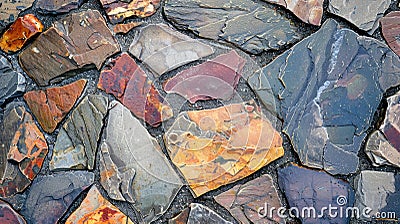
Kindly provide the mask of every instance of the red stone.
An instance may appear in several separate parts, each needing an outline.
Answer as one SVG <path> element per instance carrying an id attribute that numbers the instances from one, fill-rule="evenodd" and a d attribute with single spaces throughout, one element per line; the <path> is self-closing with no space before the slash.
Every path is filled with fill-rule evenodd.
<path id="1" fill-rule="evenodd" d="M 382 30 L 383 35 L 386 41 L 389 46 L 396 54 L 400 56 L 400 12 L 398 11 L 393 11 L 388 14 L 384 17 L 380 19 Z"/>
<path id="2" fill-rule="evenodd" d="M 26 224 L 26 222 L 22 216 L 15 211 L 13 209 L 10 205 L 5 202 L 1 200 L 0 201 L 0 223 L 5 224 Z"/>

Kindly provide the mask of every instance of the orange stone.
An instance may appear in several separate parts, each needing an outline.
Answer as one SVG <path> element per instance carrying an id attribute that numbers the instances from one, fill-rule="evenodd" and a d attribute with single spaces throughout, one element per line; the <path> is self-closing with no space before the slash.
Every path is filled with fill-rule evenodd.
<path id="1" fill-rule="evenodd" d="M 19 17 L 2 36 L 0 40 L 0 48 L 7 53 L 11 52 L 15 52 L 21 49 L 28 40 L 33 36 L 38 33 L 42 32 L 43 26 L 39 19 L 32 14 L 28 14 L 21 17 Z"/>
<path id="2" fill-rule="evenodd" d="M 130 22 L 132 23 L 123 24 L 119 24 L 115 25 L 113 31 L 117 34 L 121 33 L 125 34 L 127 33 L 134 28 L 139 26 L 144 23 L 140 22 Z"/>

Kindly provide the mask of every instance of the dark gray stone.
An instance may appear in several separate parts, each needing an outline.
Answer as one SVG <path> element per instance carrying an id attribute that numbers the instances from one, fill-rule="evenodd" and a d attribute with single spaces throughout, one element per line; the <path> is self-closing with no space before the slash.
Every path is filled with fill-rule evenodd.
<path id="1" fill-rule="evenodd" d="M 7 58 L 1 55 L 0 56 L 0 105 L 1 107 L 6 100 L 19 95 L 23 92 L 25 91 L 26 83 L 25 77 L 21 74 L 13 70 L 13 68 L 11 64 Z"/>
<path id="2" fill-rule="evenodd" d="M 201 204 L 196 203 L 192 203 L 190 206 L 190 212 L 188 217 L 187 224 L 211 223 L 216 224 L 232 224 L 232 222 L 226 220 L 218 214 L 209 208 Z"/>

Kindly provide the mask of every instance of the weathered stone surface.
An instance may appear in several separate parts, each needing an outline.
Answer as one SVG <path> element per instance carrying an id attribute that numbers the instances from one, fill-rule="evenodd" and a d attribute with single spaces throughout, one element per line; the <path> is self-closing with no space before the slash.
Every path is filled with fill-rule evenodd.
<path id="1" fill-rule="evenodd" d="M 228 105 L 226 106 L 208 110 L 183 112 L 179 114 L 176 120 L 169 130 L 165 133 L 164 138 L 168 152 L 172 161 L 181 172 L 193 191 L 196 197 L 221 186 L 228 184 L 245 177 L 253 173 L 262 167 L 282 156 L 284 152 L 282 145 L 282 140 L 278 132 L 275 130 L 270 121 L 265 118 L 260 109 L 253 101 L 245 103 Z"/>
<path id="2" fill-rule="evenodd" d="M 51 133 L 71 109 L 81 94 L 86 84 L 87 80 L 82 79 L 67 85 L 59 87 L 54 87 L 43 90 L 30 91 L 24 94 L 24 98 L 33 114 L 34 114 L 44 131 Z"/>
<path id="3" fill-rule="evenodd" d="M 36 34 L 42 32 L 43 26 L 39 19 L 38 19 L 32 14 L 28 14 L 21 17 L 19 17 L 2 36 L 0 39 L 0 49 L 6 53 L 19 51 L 29 39 Z"/>
<path id="4" fill-rule="evenodd" d="M 318 32 L 305 39 L 264 67 L 262 72 L 249 77 L 249 83 L 264 104 L 268 107 L 272 103 L 268 91 L 272 90 L 277 100 L 277 112 L 284 120 L 283 130 L 289 137 L 303 164 L 310 167 L 321 168 L 333 174 L 347 174 L 355 172 L 358 166 L 358 159 L 357 154 L 368 129 L 374 114 L 382 98 L 384 91 L 391 87 L 399 85 L 400 60 L 388 47 L 372 38 L 359 36 L 355 33 L 347 29 L 340 29 L 337 23 L 329 19 Z"/>
<path id="5" fill-rule="evenodd" d="M 265 1 L 276 4 L 281 5 L 293 12 L 294 14 L 304 22 L 309 23 L 315 25 L 320 25 L 321 23 L 322 16 L 323 12 L 323 0 L 313 0 L 309 1 L 299 0 L 263 0 Z"/>
<path id="6" fill-rule="evenodd" d="M 78 208 L 70 215 L 66 221 L 66 224 L 82 224 L 86 223 L 109 224 L 113 223 L 118 224 L 133 224 L 130 218 L 121 212 L 118 208 L 113 205 L 102 196 L 98 190 L 96 186 L 92 186 L 87 195 Z"/>
<path id="7" fill-rule="evenodd" d="M 21 74 L 15 71 L 14 70 L 9 60 L 5 57 L 1 55 L 0 56 L 0 106 L 2 106 L 4 102 L 8 99 L 15 97 L 19 95 L 23 92 L 25 91 L 26 84 L 26 80 L 24 76 Z"/>
<path id="8" fill-rule="evenodd" d="M 127 18 L 134 16 L 142 18 L 150 16 L 154 14 L 159 6 L 161 0 L 100 0 L 101 3 L 106 12 L 111 23 L 115 24 L 121 22 Z"/>
<path id="9" fill-rule="evenodd" d="M 153 127 L 159 126 L 161 122 L 170 118 L 174 115 L 169 104 L 165 101 L 163 97 L 153 84 L 146 74 L 127 53 L 124 53 L 113 61 L 101 71 L 98 87 L 99 88 L 113 95 L 138 117 L 144 120 Z"/>
<path id="10" fill-rule="evenodd" d="M 33 4 L 34 0 L 21 0 L 17 1 L 13 0 L 2 0 L 1 4 L 0 5 L 0 34 L 6 26 L 11 23 L 15 21 L 18 17 L 19 13 L 28 8 Z"/>
<path id="11" fill-rule="evenodd" d="M 118 34 L 123 33 L 121 34 L 125 34 L 127 33 L 134 28 L 139 26 L 143 24 L 143 22 L 130 22 L 132 23 L 120 24 L 116 24 L 113 29 L 114 33 Z"/>
<path id="12" fill-rule="evenodd" d="M 400 31 L 400 12 L 398 11 L 393 11 L 388 14 L 384 17 L 379 20 L 382 28 L 382 34 L 388 45 L 396 54 L 400 56 L 400 43 L 399 39 Z"/>
<path id="13" fill-rule="evenodd" d="M 58 221 L 81 192 L 92 184 L 94 180 L 94 173 L 83 171 L 76 171 L 74 172 L 59 172 L 51 175 L 43 176 L 38 176 L 33 182 L 24 205 L 21 211 L 21 213 L 29 223 L 42 224 L 53 224 L 58 223 Z"/>
<path id="14" fill-rule="evenodd" d="M 217 99 L 228 100 L 233 97 L 237 85 L 246 61 L 242 58 L 233 50 L 227 54 L 223 54 L 211 60 L 183 71 L 166 81 L 163 88 L 168 93 L 176 93 L 183 96 L 192 103 L 194 103 L 199 100 Z"/>
<path id="15" fill-rule="evenodd" d="M 76 9 L 80 7 L 83 2 L 83 0 L 38 0 L 35 4 L 36 7 L 40 12 L 45 13 L 55 14 L 62 13 L 66 13 L 74 9 Z"/>
<path id="16" fill-rule="evenodd" d="M 149 222 L 164 213 L 172 201 L 182 185 L 181 181 L 166 158 L 156 140 L 150 136 L 139 120 L 133 117 L 129 110 L 117 101 L 111 103 L 105 136 L 101 144 L 100 157 L 100 181 L 110 197 L 117 200 L 132 202 L 145 222 Z"/>
<path id="17" fill-rule="evenodd" d="M 176 216 L 169 220 L 168 219 L 168 224 L 187 224 L 188 219 L 190 210 L 190 208 L 187 208 L 182 211 Z"/>
<path id="18" fill-rule="evenodd" d="M 50 170 L 63 169 L 88 169 L 90 170 L 94 168 L 95 155 L 97 147 L 97 143 L 100 137 L 100 133 L 103 126 L 103 120 L 107 112 L 108 104 L 108 99 L 104 96 L 91 94 L 85 97 L 74 110 L 60 130 L 53 150 L 53 155 L 49 165 Z"/>
<path id="19" fill-rule="evenodd" d="M 41 168 L 48 151 L 48 147 L 44 136 L 40 131 L 33 120 L 31 115 L 27 112 L 22 104 L 16 103 L 12 103 L 7 105 L 1 126 L 0 139 L 0 189 L 0 197 L 10 197 L 16 193 L 21 192 L 26 188 L 39 172 Z"/>
<path id="20" fill-rule="evenodd" d="M 266 174 L 242 185 L 235 185 L 233 188 L 214 197 L 217 202 L 227 209 L 238 222 L 243 223 L 282 223 L 285 221 L 277 215 L 279 214 L 268 214 L 268 208 L 265 208 L 266 203 L 270 208 L 273 207 L 277 208 L 282 207 L 282 205 L 275 187 L 271 175 Z M 260 208 L 264 208 L 260 211 L 259 213 Z"/>
<path id="21" fill-rule="evenodd" d="M 335 14 L 344 18 L 354 24 L 359 28 L 363 30 L 368 31 L 372 33 L 376 30 L 379 25 L 378 21 L 383 15 L 385 11 L 389 8 L 391 1 L 389 0 L 384 0 L 362 1 L 356 1 L 330 0 L 328 8 L 331 13 Z"/>
<path id="22" fill-rule="evenodd" d="M 52 27 L 42 34 L 28 47 L 19 55 L 20 64 L 26 73 L 40 85 L 48 85 L 50 81 L 63 75 L 69 74 L 73 74 L 75 69 L 87 67 L 94 64 L 99 70 L 106 58 L 119 51 L 119 45 L 108 28 L 103 18 L 99 12 L 95 10 L 88 10 L 81 12 L 71 14 L 54 23 Z"/>
<path id="23" fill-rule="evenodd" d="M 0 201 L 0 223 L 5 224 L 26 224 L 26 222 L 22 216 L 15 211 L 14 210 L 10 205 L 5 202 L 1 200 Z"/>
<path id="24" fill-rule="evenodd" d="M 211 47 L 187 36 L 175 30 L 164 24 L 151 24 L 141 29 L 140 33 L 133 41 L 129 49 L 129 52 L 149 66 L 156 75 L 160 75 L 168 71 L 170 71 L 180 66 L 199 59 L 206 56 L 210 55 L 214 52 Z"/>
<path id="25" fill-rule="evenodd" d="M 351 218 L 344 215 L 329 215 L 329 209 L 322 210 L 323 207 L 334 207 L 338 208 L 332 212 L 337 212 L 341 209 L 345 212 L 348 207 L 352 207 L 355 199 L 354 191 L 351 187 L 349 183 L 339 179 L 337 179 L 322 171 L 317 171 L 297 166 L 297 165 L 292 164 L 282 169 L 278 170 L 278 181 L 280 189 L 283 191 L 288 201 L 291 208 L 296 207 L 300 213 L 293 211 L 292 214 L 301 219 L 303 223 L 348 223 Z M 307 212 L 303 217 L 302 210 L 307 207 L 311 207 L 315 209 L 316 213 L 313 215 L 307 216 Z"/>
<path id="26" fill-rule="evenodd" d="M 196 34 L 201 37 L 217 40 L 221 40 L 231 43 L 244 50 L 253 54 L 257 54 L 264 51 L 280 49 L 283 46 L 295 42 L 301 37 L 296 28 L 291 21 L 276 11 L 249 0 L 218 0 L 214 1 L 200 0 L 170 0 L 165 3 L 164 11 L 167 18 L 178 28 L 191 30 Z"/>
<path id="27" fill-rule="evenodd" d="M 207 223 L 222 224 L 231 224 L 233 223 L 226 220 L 218 214 L 209 208 L 201 204 L 196 203 L 192 203 L 190 206 L 190 212 L 188 218 L 187 224 Z"/>

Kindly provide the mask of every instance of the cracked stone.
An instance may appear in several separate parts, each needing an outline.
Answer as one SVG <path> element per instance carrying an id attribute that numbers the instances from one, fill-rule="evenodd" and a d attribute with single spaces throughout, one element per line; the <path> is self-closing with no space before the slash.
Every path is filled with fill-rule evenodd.
<path id="1" fill-rule="evenodd" d="M 242 58 L 233 50 L 226 54 L 222 54 L 215 58 L 199 65 L 194 66 L 179 73 L 165 82 L 163 88 L 168 93 L 176 93 L 183 96 L 193 104 L 194 103 L 199 100 L 217 99 L 228 100 L 232 98 L 235 92 L 235 89 L 241 76 L 246 61 Z"/>
<path id="2" fill-rule="evenodd" d="M 265 212 L 269 211 L 265 207 L 266 202 L 270 208 L 273 207 L 278 208 L 282 206 L 279 196 L 275 187 L 271 175 L 266 174 L 244 184 L 240 184 L 235 186 L 229 190 L 214 197 L 217 203 L 218 203 L 227 209 L 236 220 L 241 223 L 282 223 L 285 221 L 276 214 L 269 215 Z M 261 209 L 259 208 L 265 208 L 259 213 L 257 212 Z"/>
<path id="3" fill-rule="evenodd" d="M 65 76 L 70 76 L 74 74 L 76 69 L 87 68 L 91 65 L 95 65 L 97 69 L 100 69 L 104 61 L 110 56 L 120 51 L 119 45 L 109 29 L 100 13 L 94 9 L 71 14 L 54 23 L 53 26 L 43 33 L 19 55 L 19 60 L 21 65 L 25 72 L 41 86 L 47 85 L 52 81 L 57 81 Z"/>
<path id="4" fill-rule="evenodd" d="M 122 55 L 115 59 L 101 71 L 98 87 L 108 93 L 112 94 L 121 102 L 133 113 L 139 118 L 144 120 L 151 126 L 156 127 L 160 125 L 162 121 L 167 120 L 173 116 L 173 112 L 170 105 L 168 103 L 152 83 L 146 74 L 127 53 L 123 53 Z"/>
<path id="5" fill-rule="evenodd" d="M 192 203 L 191 205 L 190 203 L 190 210 L 186 224 L 191 224 L 204 223 L 225 224 L 232 224 L 232 222 L 228 221 L 222 217 L 214 211 L 207 207 L 201 204 L 196 203 Z"/>
<path id="6" fill-rule="evenodd" d="M 277 50 L 286 45 L 296 42 L 301 37 L 297 29 L 290 20 L 275 10 L 261 6 L 262 5 L 249 0 L 218 0 L 214 1 L 200 0 L 171 0 L 165 3 L 164 12 L 168 20 L 180 29 L 187 29 L 193 32 L 200 37 L 221 41 L 222 40 L 233 44 L 245 51 L 254 54 L 258 54 L 270 50 Z"/>
<path id="7" fill-rule="evenodd" d="M 85 97 L 72 112 L 72 113 L 60 130 L 55 143 L 53 151 L 53 155 L 49 165 L 50 170 L 67 169 L 87 169 L 92 170 L 94 167 L 95 155 L 97 147 L 97 143 L 100 137 L 100 133 L 103 126 L 103 121 L 107 112 L 108 104 L 108 100 L 105 96 L 92 94 Z"/>
<path id="8" fill-rule="evenodd" d="M 350 217 L 342 216 L 333 216 L 329 215 L 328 209 L 323 210 L 321 209 L 331 206 L 336 207 L 340 210 L 346 211 L 347 208 L 352 207 L 355 199 L 354 191 L 348 182 L 334 177 L 322 171 L 316 171 L 292 164 L 282 169 L 278 170 L 278 181 L 280 189 L 283 191 L 289 203 L 290 208 L 296 207 L 299 212 L 293 211 L 296 217 L 301 219 L 303 223 L 349 223 Z M 316 213 L 314 215 L 306 216 L 305 217 L 301 215 L 303 208 L 311 207 L 315 209 Z M 322 211 L 324 215 L 320 217 Z M 313 214 L 311 212 L 307 214 Z"/>
<path id="9" fill-rule="evenodd" d="M 7 224 L 26 224 L 26 222 L 23 217 L 14 210 L 10 205 L 5 202 L 1 200 L 0 201 L 0 215 L 1 213 L 0 219 L 0 223 Z"/>
<path id="10" fill-rule="evenodd" d="M 116 24 L 113 29 L 113 32 L 117 34 L 125 34 L 132 30 L 133 29 L 143 24 L 143 22 L 130 22 L 132 23 L 120 24 Z"/>
<path id="11" fill-rule="evenodd" d="M 149 66 L 152 71 L 158 76 L 188 63 L 210 55 L 214 53 L 214 49 L 209 46 L 187 36 L 175 30 L 164 24 L 151 24 L 141 29 L 140 33 L 138 35 L 133 41 L 129 49 L 129 52 Z"/>
<path id="12" fill-rule="evenodd" d="M 160 0 L 100 0 L 101 3 L 111 23 L 115 24 L 121 22 L 127 18 L 134 16 L 141 18 L 147 17 L 153 15 L 157 10 L 160 4 Z"/>
<path id="13" fill-rule="evenodd" d="M 400 30 L 400 12 L 396 11 L 393 11 L 388 14 L 384 17 L 379 20 L 382 28 L 382 33 L 385 40 L 389 47 L 398 55 L 400 55 L 400 44 L 399 40 Z"/>
<path id="14" fill-rule="evenodd" d="M 18 17 L 19 13 L 32 6 L 34 0 L 21 0 L 17 1 L 13 0 L 2 0 L 2 2 L 0 5 L 0 33 L 6 28 L 8 24 L 13 23 Z"/>
<path id="15" fill-rule="evenodd" d="M 83 1 L 84 0 L 38 0 L 35 5 L 38 10 L 42 13 L 51 14 L 66 13 L 78 8 L 82 5 Z"/>
<path id="16" fill-rule="evenodd" d="M 183 112 L 179 114 L 175 122 L 165 134 L 164 139 L 166 147 L 172 161 L 181 172 L 191 188 L 196 197 L 222 186 L 243 178 L 253 173 L 264 166 L 284 155 L 284 151 L 280 135 L 274 128 L 270 121 L 262 114 L 260 108 L 252 101 L 244 103 L 234 104 L 208 110 Z"/>
<path id="17" fill-rule="evenodd" d="M 118 101 L 111 102 L 108 118 L 108 122 L 100 149 L 100 182 L 111 198 L 117 200 L 132 202 L 142 218 L 147 222 L 154 220 L 165 212 L 181 187 L 182 183 L 179 177 L 176 173 L 163 153 L 156 139 L 151 136 L 140 122 L 139 120 L 132 116 L 131 112 Z"/>
<path id="18" fill-rule="evenodd" d="M 20 95 L 25 91 L 26 85 L 26 80 L 24 76 L 14 70 L 12 65 L 9 60 L 5 57 L 1 55 L 0 56 L 0 106 L 2 106 L 7 100 Z"/>
<path id="19" fill-rule="evenodd" d="M 31 91 L 24 94 L 24 98 L 33 114 L 34 114 L 44 131 L 51 133 L 55 130 L 57 126 L 72 108 L 75 103 L 83 91 L 88 80 L 81 79 L 65 86 L 48 88 L 49 89 L 41 90 Z"/>

